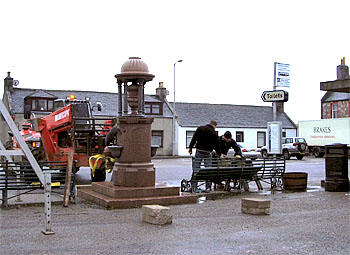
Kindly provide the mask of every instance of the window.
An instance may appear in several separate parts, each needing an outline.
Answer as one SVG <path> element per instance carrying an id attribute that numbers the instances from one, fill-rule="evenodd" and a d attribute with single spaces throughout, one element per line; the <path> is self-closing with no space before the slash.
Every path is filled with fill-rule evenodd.
<path id="1" fill-rule="evenodd" d="M 236 134 L 236 142 L 244 142 L 244 132 L 242 131 L 237 131 Z"/>
<path id="2" fill-rule="evenodd" d="M 53 111 L 53 102 L 55 101 L 51 100 L 49 100 L 47 101 L 48 105 L 48 109 L 51 111 Z"/>
<path id="3" fill-rule="evenodd" d="M 36 98 L 30 98 L 25 100 L 25 106 L 26 104 L 31 106 L 31 110 L 34 111 L 45 111 L 45 112 L 49 111 L 53 111 L 53 101 L 52 99 Z"/>
<path id="4" fill-rule="evenodd" d="M 259 148 L 265 146 L 266 146 L 266 132 L 257 132 L 257 147 Z"/>
<path id="5" fill-rule="evenodd" d="M 332 105 L 331 103 L 331 118 L 338 118 L 338 107 L 337 103 L 333 103 Z"/>
<path id="6" fill-rule="evenodd" d="M 163 113 L 163 107 L 162 103 L 154 103 L 146 102 L 145 105 L 145 114 L 148 115 L 162 115 Z"/>
<path id="7" fill-rule="evenodd" d="M 152 131 L 152 135 L 151 142 L 152 145 L 158 145 L 159 147 L 163 147 L 163 131 Z"/>
<path id="8" fill-rule="evenodd" d="M 190 143 L 193 136 L 195 132 L 196 131 L 186 131 L 186 148 L 189 148 Z"/>
<path id="9" fill-rule="evenodd" d="M 293 138 L 282 138 L 282 144 L 294 143 L 293 142 Z"/>

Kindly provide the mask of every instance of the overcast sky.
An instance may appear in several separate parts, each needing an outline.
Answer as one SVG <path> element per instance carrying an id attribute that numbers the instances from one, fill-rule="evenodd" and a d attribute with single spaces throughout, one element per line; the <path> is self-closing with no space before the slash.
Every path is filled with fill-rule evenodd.
<path id="1" fill-rule="evenodd" d="M 164 86 L 169 90 L 168 100 L 173 101 L 174 83 L 174 63 L 182 58 L 183 62 L 176 64 L 176 101 L 244 105 L 272 105 L 261 100 L 261 92 L 273 89 L 274 62 L 290 64 L 290 88 L 277 88 L 288 90 L 290 99 L 285 105 L 285 111 L 296 124 L 299 120 L 320 119 L 321 112 L 320 101 L 325 92 L 320 91 L 320 82 L 336 80 L 336 66 L 340 64 L 342 56 L 346 58 L 346 64 L 350 67 L 350 0 L 293 0 L 289 1 L 251 0 L 218 0 L 214 1 L 196 0 L 159 1 L 153 0 L 133 1 L 103 0 L 95 1 L 81 0 L 39 1 L 33 0 L 9 1 L 3 0 L 0 4 L 1 45 L 0 50 L 0 75 L 5 78 L 9 70 L 14 79 L 19 80 L 19 88 L 63 89 L 117 92 L 115 74 L 120 73 L 121 65 L 131 56 L 141 57 L 147 64 L 150 72 L 155 75 L 154 80 L 146 84 L 146 93 L 154 94 L 159 82 L 164 82 Z"/>

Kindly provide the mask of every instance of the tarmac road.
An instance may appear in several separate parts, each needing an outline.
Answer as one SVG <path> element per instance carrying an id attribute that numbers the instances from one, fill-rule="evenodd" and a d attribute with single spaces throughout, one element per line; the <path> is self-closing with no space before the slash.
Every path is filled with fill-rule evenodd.
<path id="1" fill-rule="evenodd" d="M 288 193 L 249 192 L 237 193 L 223 199 L 211 200 L 201 200 L 196 204 L 170 206 L 173 223 L 165 226 L 150 225 L 141 221 L 141 209 L 108 210 L 82 200 L 76 205 L 71 205 L 67 208 L 57 205 L 52 205 L 52 229 L 55 235 L 45 236 L 40 232 L 44 227 L 43 207 L 14 207 L 0 210 L 0 255 L 32 254 L 195 254 L 350 254 L 350 192 L 327 192 L 321 189 L 312 189 L 308 192 Z M 271 216 L 257 216 L 241 213 L 241 199 L 246 197 L 257 197 L 271 200 Z M 171 159 L 160 159 L 155 164 L 158 170 L 157 181 L 165 181 L 165 176 L 171 180 L 176 180 L 180 174 L 181 165 L 188 165 L 187 160 Z M 309 158 L 305 162 L 289 160 L 287 164 L 287 171 L 310 171 L 311 179 L 309 183 L 320 184 L 318 169 L 323 166 L 321 159 Z M 175 163 L 176 166 L 168 166 L 169 162 Z"/>
<path id="2" fill-rule="evenodd" d="M 151 159 L 156 169 L 156 182 L 165 182 L 170 185 L 174 185 L 179 186 L 182 179 L 190 179 L 192 171 L 191 168 L 191 158 L 187 157 L 188 158 L 157 158 Z M 325 158 L 304 157 L 303 160 L 297 160 L 296 158 L 292 158 L 286 161 L 286 172 L 308 172 L 308 184 L 314 186 L 321 186 L 320 181 L 325 179 Z M 81 167 L 81 170 L 77 174 L 77 184 L 90 184 L 90 168 L 86 167 Z M 109 181 L 112 174 L 107 173 L 107 177 L 106 180 Z"/>

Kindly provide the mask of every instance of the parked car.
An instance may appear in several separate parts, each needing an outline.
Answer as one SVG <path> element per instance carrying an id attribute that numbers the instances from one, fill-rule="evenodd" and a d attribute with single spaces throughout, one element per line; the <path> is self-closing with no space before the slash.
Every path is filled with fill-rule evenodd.
<path id="1" fill-rule="evenodd" d="M 286 137 L 282 138 L 282 154 L 286 160 L 290 159 L 290 157 L 294 156 L 299 160 L 300 160 L 306 155 L 307 149 L 307 143 L 305 139 L 301 137 Z M 263 158 L 267 158 L 269 156 L 267 150 L 266 146 L 265 146 L 261 148 L 261 154 Z"/>
<path id="2" fill-rule="evenodd" d="M 238 146 L 241 148 L 242 154 L 243 157 L 253 159 L 259 158 L 261 154 L 260 153 L 260 149 L 255 147 L 250 144 L 246 143 L 238 142 Z M 234 156 L 235 152 L 234 149 L 230 149 L 228 152 L 228 156 Z"/>

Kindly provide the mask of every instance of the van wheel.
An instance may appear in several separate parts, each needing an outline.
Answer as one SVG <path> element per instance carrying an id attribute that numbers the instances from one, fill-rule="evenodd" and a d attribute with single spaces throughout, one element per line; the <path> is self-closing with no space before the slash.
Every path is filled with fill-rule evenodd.
<path id="1" fill-rule="evenodd" d="M 266 150 L 264 150 L 261 152 L 262 158 L 266 159 L 268 156 L 268 154 Z"/>
<path id="2" fill-rule="evenodd" d="M 288 150 L 284 150 L 283 152 L 283 156 L 285 160 L 289 160 L 290 158 L 290 154 Z"/>
<path id="3" fill-rule="evenodd" d="M 320 148 L 317 147 L 313 149 L 313 155 L 316 157 L 323 157 L 324 155 L 325 154 L 321 152 Z"/>

